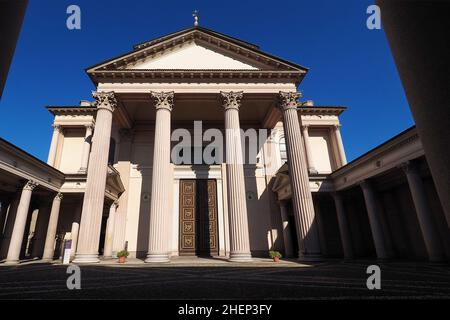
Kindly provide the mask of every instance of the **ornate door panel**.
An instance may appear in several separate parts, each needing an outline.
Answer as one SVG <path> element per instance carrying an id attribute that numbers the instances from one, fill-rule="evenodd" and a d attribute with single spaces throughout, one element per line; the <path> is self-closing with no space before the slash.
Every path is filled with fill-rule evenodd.
<path id="1" fill-rule="evenodd" d="M 196 185 L 195 180 L 180 180 L 180 240 L 179 247 L 180 255 L 195 255 L 195 228 L 196 192 Z"/>
<path id="2" fill-rule="evenodd" d="M 218 245 L 217 216 L 216 180 L 180 180 L 180 255 L 201 255 L 214 256 L 218 255 L 219 250 Z"/>

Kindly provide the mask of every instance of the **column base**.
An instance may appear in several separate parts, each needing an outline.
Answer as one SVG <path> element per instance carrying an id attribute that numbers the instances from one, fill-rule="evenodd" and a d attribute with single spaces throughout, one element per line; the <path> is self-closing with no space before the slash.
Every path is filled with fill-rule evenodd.
<path id="1" fill-rule="evenodd" d="M 81 264 L 87 263 L 85 264 L 92 263 L 99 263 L 100 261 L 98 257 L 98 254 L 78 254 L 78 252 L 75 256 L 75 258 L 72 262 L 74 263 Z"/>
<path id="2" fill-rule="evenodd" d="M 145 263 L 166 263 L 170 262 L 170 259 L 168 254 L 147 254 L 147 258 L 145 259 Z"/>
<path id="3" fill-rule="evenodd" d="M 300 253 L 299 256 L 299 258 L 297 260 L 300 262 L 319 262 L 323 261 L 323 257 L 319 254 L 308 254 L 304 255 Z"/>
<path id="4" fill-rule="evenodd" d="M 228 261 L 233 262 L 248 262 L 252 261 L 252 258 L 251 253 L 230 253 L 230 257 L 229 257 Z"/>
<path id="5" fill-rule="evenodd" d="M 41 262 L 45 262 L 48 263 L 53 262 L 53 259 L 51 258 L 43 258 L 42 257 Z"/>
<path id="6" fill-rule="evenodd" d="M 3 262 L 3 265 L 17 265 L 21 262 L 18 260 L 7 260 Z"/>
<path id="7" fill-rule="evenodd" d="M 318 171 L 314 168 L 310 168 L 308 169 L 309 173 L 309 174 L 314 175 L 318 174 Z"/>

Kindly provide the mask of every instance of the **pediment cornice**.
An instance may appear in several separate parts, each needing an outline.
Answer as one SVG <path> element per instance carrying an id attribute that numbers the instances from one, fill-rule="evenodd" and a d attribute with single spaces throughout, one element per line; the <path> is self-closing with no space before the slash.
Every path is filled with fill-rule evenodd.
<path id="1" fill-rule="evenodd" d="M 309 69 L 261 51 L 257 46 L 242 41 L 204 28 L 197 27 L 187 29 L 179 32 L 137 45 L 133 51 L 101 63 L 87 69 L 86 70 L 94 83 L 105 82 L 117 82 L 130 80 L 133 82 L 151 79 L 217 79 L 244 79 L 239 81 L 247 81 L 246 79 L 287 79 L 291 82 L 299 83 Z M 133 69 L 133 66 L 185 45 L 193 43 L 210 48 L 232 56 L 238 60 L 258 66 L 258 70 L 252 70 L 188 69 Z"/>

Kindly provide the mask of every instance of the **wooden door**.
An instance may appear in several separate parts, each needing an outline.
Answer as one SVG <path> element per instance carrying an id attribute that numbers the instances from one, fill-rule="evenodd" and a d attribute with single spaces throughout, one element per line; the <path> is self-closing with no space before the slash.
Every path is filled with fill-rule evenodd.
<path id="1" fill-rule="evenodd" d="M 215 180 L 198 179 L 196 180 L 180 180 L 180 198 L 179 251 L 180 255 L 217 256 L 219 251 L 218 245 L 217 210 L 217 189 Z"/>

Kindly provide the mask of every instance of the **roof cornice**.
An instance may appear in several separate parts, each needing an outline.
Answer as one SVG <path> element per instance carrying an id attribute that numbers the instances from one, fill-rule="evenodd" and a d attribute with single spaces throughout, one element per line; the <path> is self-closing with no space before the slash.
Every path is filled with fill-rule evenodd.
<path id="1" fill-rule="evenodd" d="M 330 115 L 336 115 L 338 116 L 344 112 L 347 108 L 348 107 L 342 106 L 301 106 L 301 104 L 299 104 L 299 108 L 298 110 L 300 114 L 305 115 L 315 115 L 319 114 L 321 115 L 325 114 Z"/>
<path id="2" fill-rule="evenodd" d="M 304 77 L 306 73 L 297 71 L 257 70 L 240 70 L 194 69 L 154 70 L 143 69 L 141 70 L 104 70 L 92 71 L 89 75 L 95 83 L 104 82 L 141 82 L 151 80 L 181 80 L 179 79 L 187 80 L 191 79 L 196 80 L 209 79 L 213 79 L 219 82 L 226 81 L 233 79 L 237 82 L 248 82 L 250 79 L 256 81 L 261 79 L 284 80 L 292 82 L 300 83 Z"/>
<path id="3" fill-rule="evenodd" d="M 47 106 L 46 109 L 51 113 L 54 115 L 63 114 L 86 114 L 91 115 L 95 113 L 97 109 L 96 107 L 91 107 L 81 106 L 77 105 L 79 106 Z"/>
<path id="4" fill-rule="evenodd" d="M 347 164 L 332 172 L 330 176 L 334 179 L 343 175 L 354 169 L 378 158 L 389 152 L 419 139 L 420 139 L 417 132 L 415 124 L 414 125 L 388 140 L 363 154 Z"/>

